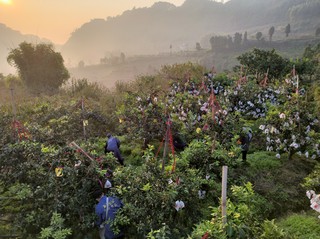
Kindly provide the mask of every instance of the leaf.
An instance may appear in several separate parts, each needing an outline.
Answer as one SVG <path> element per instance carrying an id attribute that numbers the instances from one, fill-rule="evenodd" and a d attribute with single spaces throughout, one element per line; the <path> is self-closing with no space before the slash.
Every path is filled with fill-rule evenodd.
<path id="1" fill-rule="evenodd" d="M 144 191 L 150 191 L 152 187 L 150 184 L 151 183 L 148 183 L 144 185 L 142 189 Z"/>

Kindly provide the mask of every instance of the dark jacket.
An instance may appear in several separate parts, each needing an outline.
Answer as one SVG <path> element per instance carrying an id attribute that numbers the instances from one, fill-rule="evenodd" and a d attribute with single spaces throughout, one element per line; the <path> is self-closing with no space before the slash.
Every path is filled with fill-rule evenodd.
<path id="1" fill-rule="evenodd" d="M 250 142 L 251 140 L 249 135 L 247 134 L 242 135 L 240 136 L 239 140 L 241 143 L 241 150 L 243 151 L 247 151 L 249 150 Z"/>
<path id="2" fill-rule="evenodd" d="M 111 136 L 106 142 L 105 149 L 105 153 L 112 151 L 118 151 L 120 147 L 120 142 L 118 138 Z"/>
<path id="3" fill-rule="evenodd" d="M 104 223 L 105 223 L 105 238 L 108 239 L 112 239 L 117 238 L 123 235 L 123 232 L 118 233 L 120 234 L 115 235 L 110 226 L 111 223 L 115 218 L 117 212 L 123 205 L 123 203 L 117 197 L 113 196 L 109 197 L 103 196 L 98 203 L 95 208 L 95 212 L 98 218 L 95 224 L 99 226 Z"/>
<path id="4" fill-rule="evenodd" d="M 119 148 L 120 148 L 120 142 L 118 138 L 111 136 L 109 136 L 107 142 L 106 140 L 105 150 L 105 154 L 109 152 L 113 152 L 114 155 L 118 160 L 121 165 L 124 165 L 124 160 L 121 155 Z"/>

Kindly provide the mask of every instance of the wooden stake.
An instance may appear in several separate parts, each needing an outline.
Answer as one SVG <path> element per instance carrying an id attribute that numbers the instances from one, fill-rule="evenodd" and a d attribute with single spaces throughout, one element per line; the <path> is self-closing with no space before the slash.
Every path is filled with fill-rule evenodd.
<path id="1" fill-rule="evenodd" d="M 74 146 L 78 149 L 79 149 L 81 153 L 82 153 L 88 158 L 93 161 L 96 161 L 86 152 L 78 145 L 73 141 L 70 143 L 70 146 Z"/>
<path id="2" fill-rule="evenodd" d="M 165 162 L 165 158 L 167 154 L 168 142 L 169 138 L 168 140 L 169 132 L 169 128 L 170 126 L 168 122 L 167 126 L 165 138 L 165 142 L 163 154 L 162 165 L 162 172 L 164 172 Z"/>
<path id="3" fill-rule="evenodd" d="M 85 122 L 84 111 L 84 100 L 82 96 L 81 102 L 82 116 L 83 120 L 82 118 L 83 130 L 84 138 L 86 141 L 86 128 L 85 124 L 84 120 Z"/>
<path id="4" fill-rule="evenodd" d="M 222 197 L 221 201 L 222 215 L 222 220 L 223 226 L 225 226 L 227 222 L 227 208 L 226 210 L 227 202 L 227 178 L 228 166 L 223 166 L 222 169 L 222 192 L 221 197 Z"/>

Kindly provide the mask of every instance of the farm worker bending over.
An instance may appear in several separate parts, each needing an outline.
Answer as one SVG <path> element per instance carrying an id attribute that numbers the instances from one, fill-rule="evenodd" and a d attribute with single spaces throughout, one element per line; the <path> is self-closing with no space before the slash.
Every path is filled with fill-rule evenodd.
<path id="1" fill-rule="evenodd" d="M 120 153 L 120 149 L 119 151 L 120 145 L 120 140 L 118 138 L 114 137 L 109 133 L 107 135 L 108 138 L 106 142 L 105 149 L 105 154 L 109 152 L 113 152 L 114 155 L 118 160 L 121 165 L 124 165 L 124 161 Z"/>
<path id="2" fill-rule="evenodd" d="M 96 220 L 95 225 L 99 227 L 99 233 L 100 239 L 107 239 L 124 238 L 124 236 L 123 232 L 118 233 L 120 234 L 115 234 L 112 229 L 110 225 L 111 225 L 113 220 L 115 219 L 117 211 L 123 206 L 122 202 L 115 196 L 105 196 L 102 191 L 103 190 L 96 190 L 93 195 L 94 197 L 98 202 L 95 207 L 95 213 L 97 217 L 97 222 Z"/>

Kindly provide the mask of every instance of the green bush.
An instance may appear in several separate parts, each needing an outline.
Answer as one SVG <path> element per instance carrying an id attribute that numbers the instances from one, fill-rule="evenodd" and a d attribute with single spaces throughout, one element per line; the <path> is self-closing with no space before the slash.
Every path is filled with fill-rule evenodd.
<path id="1" fill-rule="evenodd" d="M 210 238 L 258 238 L 261 234 L 265 238 L 283 238 L 288 231 L 271 220 L 292 212 L 298 212 L 306 208 L 305 187 L 311 187 L 317 191 L 319 166 L 314 167 L 317 158 L 319 137 L 316 129 L 318 112 L 314 112 L 312 107 L 304 114 L 296 115 L 297 99 L 301 110 L 310 104 L 308 96 L 298 98 L 293 84 L 285 85 L 281 83 L 284 79 L 274 79 L 275 84 L 270 84 L 265 88 L 258 85 L 254 76 L 249 76 L 247 84 L 237 85 L 238 73 L 233 76 L 222 74 L 213 79 L 206 78 L 206 87 L 202 87 L 204 69 L 191 63 L 164 68 L 158 75 L 141 77 L 135 82 L 118 84 L 114 93 L 83 80 L 74 84 L 74 88 L 52 97 L 40 97 L 27 100 L 21 96 L 17 117 L 28 132 L 27 137 L 18 138 L 18 129 L 12 129 L 13 112 L 9 101 L 1 105 L 0 124 L 0 175 L 1 195 L 0 214 L 13 220 L 8 231 L 18 230 L 25 239 L 39 237 L 43 229 L 43 236 L 52 237 L 55 230 L 50 229 L 50 217 L 54 212 L 61 213 L 64 228 L 72 230 L 71 238 L 87 238 L 97 233 L 96 229 L 91 226 L 94 219 L 94 201 L 91 197 L 92 191 L 104 178 L 107 167 L 113 171 L 112 183 L 115 187 L 111 190 L 123 200 L 124 204 L 114 223 L 115 227 L 125 226 L 127 238 L 165 238 L 180 239 L 188 236 L 197 239 L 208 233 Z M 295 149 L 289 162 L 285 157 L 278 159 L 274 153 L 262 151 L 270 141 L 275 147 L 267 149 L 275 151 L 281 137 L 283 147 L 292 139 L 290 132 L 307 132 L 299 135 L 300 149 Z M 164 147 L 160 148 L 167 126 L 169 115 L 173 134 L 181 134 L 188 146 L 172 154 L 172 148 L 167 148 L 168 155 L 163 156 Z M 228 218 L 226 227 L 222 223 L 219 203 L 221 192 L 221 165 L 228 165 Z M 126 166 L 121 168 L 111 153 L 104 155 L 106 132 L 111 132 L 121 139 L 121 152 L 125 159 Z M 254 134 L 246 165 L 241 160 L 239 147 L 236 140 L 243 126 L 252 127 Z M 209 104 L 210 91 L 206 89 L 211 86 L 217 93 L 216 98 L 221 108 L 217 113 Z M 271 138 L 260 132 L 260 126 L 269 124 L 271 118 L 274 123 Z M 287 114 L 286 123 L 278 116 L 283 110 L 284 104 L 292 114 Z M 68 144 L 74 141 L 90 155 L 92 159 Z M 185 208 L 178 211 L 173 207 L 178 199 L 185 203 Z M 55 174 L 55 168 L 63 167 L 61 178 Z M 206 191 L 205 199 L 199 197 L 199 189 Z M 271 112 L 257 116 L 256 109 Z M 271 95 L 280 100 L 272 104 Z M 176 167 L 173 171 L 173 160 L 176 160 Z M 284 126 L 283 131 L 279 131 L 279 125 Z M 306 142 L 310 151 L 305 151 Z M 160 147 L 159 155 L 154 156 Z M 312 159 L 306 158 L 309 152 Z M 59 237 L 67 236 L 62 232 Z M 85 104 L 82 110 L 82 98 Z"/>
<path id="2" fill-rule="evenodd" d="M 270 220 L 267 220 L 262 224 L 263 232 L 259 238 L 260 239 L 289 239 L 294 237 L 290 236 L 289 235 L 288 233 L 287 233 L 281 228 L 275 224 L 274 220 L 268 221 Z"/>
<path id="3" fill-rule="evenodd" d="M 262 222 L 264 212 L 267 201 L 259 195 L 255 193 L 251 183 L 247 183 L 243 186 L 231 186 L 231 196 L 227 203 L 227 222 L 225 226 L 223 223 L 220 207 L 212 207 L 212 216 L 211 220 L 204 221 L 198 224 L 195 229 L 189 237 L 196 239 L 207 233 L 210 238 L 216 238 L 221 239 L 230 238 L 255 238 L 253 237 L 261 231 L 259 226 Z"/>
<path id="4" fill-rule="evenodd" d="M 281 166 L 281 162 L 280 160 L 276 158 L 276 156 L 274 152 L 266 151 L 259 151 L 253 153 L 248 156 L 248 161 L 250 164 L 250 170 L 254 173 L 261 171 L 268 170 L 273 170 L 280 167 Z"/>
<path id="5" fill-rule="evenodd" d="M 290 215 L 287 217 L 282 219 L 278 222 L 276 224 L 288 234 L 300 239 L 320 238 L 319 237 L 320 233 L 319 220 L 317 217 L 318 213 L 313 213 L 312 215 L 302 214 L 294 214 Z"/>
<path id="6" fill-rule="evenodd" d="M 293 211 L 298 212 L 304 208 L 305 200 L 301 195 L 305 195 L 305 190 L 302 185 L 304 179 L 312 170 L 314 166 L 314 162 L 295 156 L 290 160 L 282 158 L 278 159 L 275 157 L 274 152 L 265 152 L 256 152 L 247 157 L 251 167 L 247 167 L 245 171 L 242 171 L 248 181 L 253 182 L 256 192 L 258 193 L 268 200 L 269 209 L 267 214 L 265 215 L 268 219 L 282 215 L 283 215 L 288 211 Z M 292 203 L 287 203 L 289 201 Z"/>
<path id="7" fill-rule="evenodd" d="M 72 235 L 72 230 L 69 228 L 64 228 L 64 219 L 61 215 L 61 214 L 54 212 L 52 215 L 49 227 L 43 228 L 41 230 L 39 239 L 64 239 L 68 237 L 70 235 Z"/>
<path id="8" fill-rule="evenodd" d="M 171 170 L 163 173 L 161 168 L 162 160 L 155 159 L 152 152 L 152 148 L 149 148 L 143 157 L 145 161 L 141 166 L 127 166 L 120 171 L 115 172 L 114 180 L 118 193 L 124 202 L 124 206 L 119 219 L 125 226 L 126 234 L 132 236 L 132 238 L 143 238 L 149 234 L 149 236 L 163 232 L 164 234 L 171 233 L 171 238 L 180 238 L 190 232 L 194 224 L 200 221 L 203 216 L 202 206 L 207 203 L 197 197 L 201 182 L 197 175 L 197 171 L 190 169 L 183 172 L 178 171 L 171 174 Z M 181 200 L 186 204 L 184 209 L 177 211 L 175 210 L 174 205 L 177 200 Z M 167 225 L 164 232 L 163 223 Z"/>

